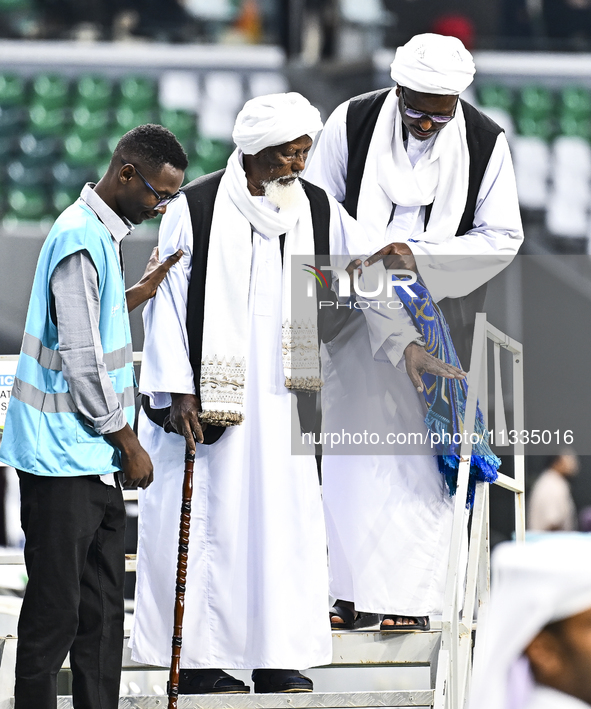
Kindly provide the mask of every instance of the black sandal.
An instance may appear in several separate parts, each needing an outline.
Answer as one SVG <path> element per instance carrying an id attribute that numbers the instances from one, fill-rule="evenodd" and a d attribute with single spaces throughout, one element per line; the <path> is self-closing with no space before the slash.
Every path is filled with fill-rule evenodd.
<path id="1" fill-rule="evenodd" d="M 331 629 L 336 631 L 343 630 L 354 630 L 371 626 L 377 624 L 379 620 L 378 614 L 374 613 L 370 613 L 360 612 L 352 610 L 346 606 L 339 604 L 338 600 L 329 611 L 331 622 Z M 334 615 L 340 617 L 343 622 L 333 622 Z"/>
<path id="2" fill-rule="evenodd" d="M 420 631 L 422 632 L 430 630 L 430 621 L 428 616 L 407 616 L 396 614 L 387 614 L 383 616 L 380 626 L 380 632 L 393 633 L 406 633 L 416 631 Z M 415 621 L 411 624 L 404 624 L 396 623 L 396 620 L 401 618 Z M 391 620 L 395 622 L 391 626 L 390 624 L 384 625 L 384 620 Z"/>

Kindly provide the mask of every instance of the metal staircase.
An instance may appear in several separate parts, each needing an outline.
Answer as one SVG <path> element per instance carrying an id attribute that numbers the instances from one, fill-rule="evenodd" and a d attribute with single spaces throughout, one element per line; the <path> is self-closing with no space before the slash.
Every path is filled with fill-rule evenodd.
<path id="1" fill-rule="evenodd" d="M 486 618 L 490 581 L 489 530 L 489 492 L 487 484 L 478 482 L 472 512 L 466 559 L 467 515 L 466 509 L 471 447 L 468 436 L 473 432 L 478 400 L 486 420 L 488 409 L 488 340 L 493 344 L 495 408 L 495 432 L 506 430 L 501 379 L 500 350 L 507 350 L 512 357 L 513 379 L 513 429 L 524 429 L 523 373 L 522 345 L 488 323 L 485 314 L 479 312 L 476 321 L 468 384 L 465 426 L 467 440 L 462 445 L 443 615 L 440 622 L 432 619 L 430 632 L 413 631 L 403 634 L 381 633 L 377 630 L 333 632 L 333 659 L 330 668 L 369 667 L 430 667 L 430 688 L 416 690 L 345 692 L 299 694 L 199 695 L 178 697 L 178 709 L 223 709 L 353 707 L 431 707 L 435 709 L 465 709 L 469 691 L 472 663 L 472 651 Z M 524 448 L 518 441 L 513 448 L 515 478 L 500 474 L 496 484 L 513 492 L 515 496 L 515 521 L 516 541 L 523 541 L 525 534 L 524 494 Z M 0 709 L 12 707 L 16 637 L 0 637 Z M 118 709 L 164 709 L 168 703 L 167 696 L 121 696 Z M 125 641 L 123 670 L 144 671 L 158 669 L 133 663 Z M 62 671 L 61 686 L 67 693 L 69 686 L 69 658 Z M 58 709 L 71 709 L 71 696 L 59 696 Z M 0 557 L 0 563 L 22 563 L 22 558 Z M 125 565 L 128 571 L 135 571 L 135 557 L 129 556 Z M 135 361 L 142 361 L 139 353 Z"/>

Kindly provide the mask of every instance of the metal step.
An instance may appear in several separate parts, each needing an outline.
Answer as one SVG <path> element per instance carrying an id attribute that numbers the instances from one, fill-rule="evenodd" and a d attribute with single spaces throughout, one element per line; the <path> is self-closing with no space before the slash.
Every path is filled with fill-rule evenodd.
<path id="1" fill-rule="evenodd" d="M 178 696 L 178 709 L 301 709 L 353 707 L 433 707 L 434 690 L 407 690 L 403 691 L 376 691 L 345 693 L 310 693 L 274 694 Z M 119 709 L 166 709 L 169 700 L 164 696 L 134 696 L 120 698 Z M 73 709 L 72 698 L 64 696 L 58 698 L 58 709 Z"/>
<path id="2" fill-rule="evenodd" d="M 392 666 L 407 667 L 428 666 L 436 663 L 441 635 L 440 622 L 434 621 L 431 631 L 413 631 L 406 633 L 382 633 L 378 631 L 348 631 L 332 633 L 333 653 L 332 663 L 328 667 L 377 666 Z M 131 652 L 128 646 L 128 638 L 125 638 L 122 667 L 126 670 L 156 669 L 152 666 L 142 665 L 134 662 L 131 658 Z M 69 658 L 63 668 L 69 667 Z"/>

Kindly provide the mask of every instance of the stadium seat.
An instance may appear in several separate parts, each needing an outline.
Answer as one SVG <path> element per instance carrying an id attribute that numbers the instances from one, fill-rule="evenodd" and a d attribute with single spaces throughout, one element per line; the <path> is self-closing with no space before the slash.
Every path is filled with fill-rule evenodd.
<path id="1" fill-rule="evenodd" d="M 58 185 L 54 187 L 51 197 L 51 204 L 53 208 L 54 214 L 56 216 L 62 212 L 77 200 L 80 194 L 81 189 L 71 188 L 65 188 Z"/>
<path id="2" fill-rule="evenodd" d="M 136 111 L 156 108 L 158 103 L 157 84 L 151 79 L 144 77 L 135 77 L 131 76 L 121 80 L 119 88 L 120 90 L 120 96 L 119 105 L 128 107 Z"/>
<path id="3" fill-rule="evenodd" d="M 112 82 L 103 77 L 91 75 L 85 75 L 78 79 L 75 86 L 74 97 L 74 104 L 78 106 L 84 106 L 90 110 L 104 110 L 110 106 L 112 102 L 114 92 Z"/>
<path id="4" fill-rule="evenodd" d="M 0 106 L 0 135 L 15 135 L 21 131 L 23 127 L 25 114 L 20 107 L 6 105 L 5 107 Z"/>
<path id="5" fill-rule="evenodd" d="M 21 106 L 26 103 L 27 97 L 27 82 L 23 77 L 12 74 L 0 74 L 0 106 Z"/>
<path id="6" fill-rule="evenodd" d="M 33 103 L 29 109 L 29 126 L 31 131 L 38 134 L 47 134 L 62 135 L 67 129 L 67 111 L 63 108 L 53 108 L 49 109 L 41 103 Z"/>
<path id="7" fill-rule="evenodd" d="M 44 189 L 37 187 L 12 187 L 8 189 L 7 202 L 8 210 L 7 217 L 30 221 L 39 219 L 48 216 L 49 208 L 48 201 Z"/>
<path id="8" fill-rule="evenodd" d="M 109 129 L 111 122 L 111 115 L 109 111 L 104 109 L 91 109 L 86 106 L 79 106 L 72 112 L 73 128 L 78 135 L 82 138 L 91 138 L 100 135 L 104 135 Z"/>
<path id="9" fill-rule="evenodd" d="M 518 116 L 526 116 L 537 119 L 549 118 L 552 112 L 554 101 L 551 93 L 547 88 L 534 85 L 530 85 L 523 88 L 519 93 L 517 104 L 517 112 Z"/>
<path id="10" fill-rule="evenodd" d="M 48 74 L 41 74 L 36 77 L 32 86 L 33 101 L 42 105 L 47 109 L 64 108 L 69 102 L 69 83 L 63 76 Z"/>
<path id="11" fill-rule="evenodd" d="M 24 10 L 28 10 L 31 6 L 30 0 L 0 0 L 0 12 L 6 13 L 11 12 Z"/>
<path id="12" fill-rule="evenodd" d="M 82 139 L 78 134 L 74 133 L 66 138 L 64 142 L 64 158 L 71 164 L 75 166 L 89 166 L 96 165 L 99 160 L 101 160 L 105 151 L 101 139 Z"/>
<path id="13" fill-rule="evenodd" d="M 569 86 L 562 90 L 559 95 L 559 112 L 564 116 L 571 116 L 578 119 L 585 119 L 591 117 L 591 93 L 587 88 L 573 86 Z"/>
<path id="14" fill-rule="evenodd" d="M 188 111 L 178 110 L 162 109 L 160 112 L 160 123 L 171 131 L 183 145 L 195 138 L 196 132 L 196 115 Z"/>
<path id="15" fill-rule="evenodd" d="M 201 137 L 195 142 L 195 150 L 190 150 L 189 153 L 194 155 L 193 166 L 199 165 L 205 174 L 216 171 L 225 167 L 228 159 L 233 150 L 233 145 L 225 141 L 213 140 Z"/>
<path id="16" fill-rule="evenodd" d="M 25 164 L 25 162 L 17 158 L 8 164 L 6 170 L 8 182 L 13 186 L 18 187 L 31 187 L 44 185 L 48 182 L 50 175 L 48 168 L 45 166 L 34 166 Z"/>
<path id="17" fill-rule="evenodd" d="M 147 109 L 136 109 L 129 106 L 122 106 L 116 110 L 116 124 L 120 132 L 120 136 L 139 125 L 153 122 L 155 118 L 154 111 Z"/>
<path id="18" fill-rule="evenodd" d="M 554 132 L 553 124 L 549 117 L 534 117 L 530 115 L 517 116 L 515 123 L 518 134 L 523 136 L 540 138 L 545 141 L 549 141 Z"/>
<path id="19" fill-rule="evenodd" d="M 77 165 L 70 164 L 62 160 L 53 166 L 52 173 L 57 188 L 69 191 L 77 191 L 79 194 L 83 185 L 87 182 L 91 182 L 96 181 L 98 171 L 95 166 Z"/>
<path id="20" fill-rule="evenodd" d="M 30 133 L 26 133 L 21 138 L 19 142 L 20 152 L 20 160 L 27 166 L 51 166 L 61 153 L 62 147 L 62 143 L 61 139 L 51 136 L 40 136 Z"/>
<path id="21" fill-rule="evenodd" d="M 509 88 L 505 86 L 497 84 L 484 84 L 478 88 L 477 93 L 479 103 L 483 107 L 496 108 L 501 109 L 510 113 L 513 105 L 513 95 Z"/>
<path id="22" fill-rule="evenodd" d="M 546 206 L 548 191 L 548 179 L 550 168 L 550 150 L 546 141 L 534 136 L 516 136 L 512 143 L 512 149 L 518 192 L 520 196 L 520 204 L 525 208 L 535 210 L 543 210 Z"/>

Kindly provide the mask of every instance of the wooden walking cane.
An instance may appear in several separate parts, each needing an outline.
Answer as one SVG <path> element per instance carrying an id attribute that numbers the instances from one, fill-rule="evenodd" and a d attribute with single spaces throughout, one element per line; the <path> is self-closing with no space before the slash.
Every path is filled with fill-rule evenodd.
<path id="1" fill-rule="evenodd" d="M 176 592 L 174 612 L 174 628 L 172 640 L 172 653 L 170 673 L 169 678 L 168 709 L 177 709 L 181 649 L 182 645 L 182 630 L 184 611 L 189 541 L 190 524 L 191 518 L 191 504 L 193 488 L 193 473 L 195 454 L 186 451 L 180 524 L 176 584 Z"/>

